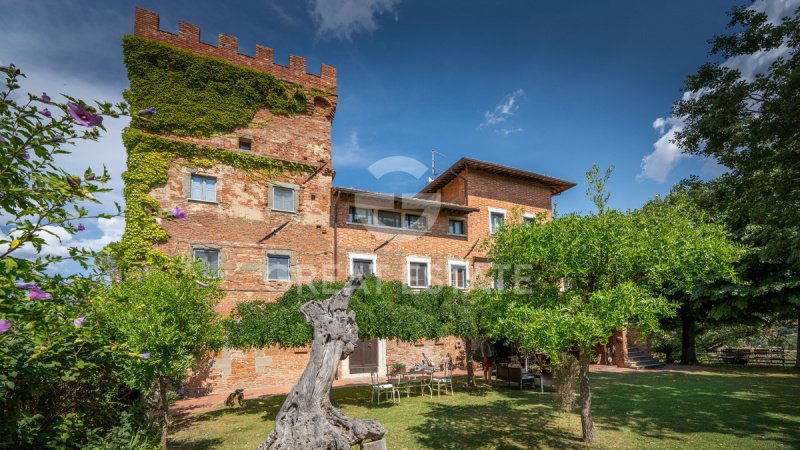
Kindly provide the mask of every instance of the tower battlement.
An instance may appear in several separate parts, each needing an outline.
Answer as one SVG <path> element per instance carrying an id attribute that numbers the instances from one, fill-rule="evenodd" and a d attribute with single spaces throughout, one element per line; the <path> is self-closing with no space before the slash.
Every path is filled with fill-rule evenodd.
<path id="1" fill-rule="evenodd" d="M 290 54 L 288 66 L 276 64 L 273 59 L 273 49 L 256 45 L 255 57 L 240 53 L 238 49 L 238 41 L 236 37 L 220 33 L 217 46 L 206 43 L 200 41 L 200 27 L 180 20 L 178 35 L 159 29 L 159 15 L 151 11 L 137 7 L 135 12 L 134 35 L 140 37 L 164 43 L 199 54 L 222 59 L 231 63 L 252 69 L 270 73 L 283 80 L 309 88 L 325 90 L 335 94 L 336 84 L 336 68 L 322 64 L 319 75 L 307 73 L 305 58 Z"/>

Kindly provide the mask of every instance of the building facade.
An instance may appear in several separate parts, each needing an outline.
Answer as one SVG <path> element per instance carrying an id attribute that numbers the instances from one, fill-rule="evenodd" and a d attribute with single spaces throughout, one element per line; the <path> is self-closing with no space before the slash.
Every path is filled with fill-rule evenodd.
<path id="1" fill-rule="evenodd" d="M 166 253 L 202 259 L 219 269 L 225 297 L 217 309 L 225 315 L 242 301 L 274 301 L 293 284 L 340 280 L 356 272 L 372 273 L 386 280 L 401 280 L 416 290 L 444 283 L 463 289 L 484 282 L 488 265 L 485 246 L 495 229 L 505 220 L 532 220 L 535 214 L 551 214 L 552 196 L 572 187 L 572 183 L 539 174 L 463 157 L 431 182 L 413 198 L 334 186 L 335 171 L 331 164 L 331 128 L 337 101 L 335 68 L 323 65 L 319 75 L 307 74 L 304 58 L 291 56 L 287 67 L 273 63 L 271 49 L 258 46 L 254 57 L 240 54 L 235 37 L 220 35 L 218 47 L 201 42 L 199 28 L 180 21 L 178 35 L 161 30 L 157 14 L 137 8 L 133 35 L 229 63 L 265 72 L 318 93 L 308 100 L 307 113 L 287 116 L 273 114 L 266 107 L 258 111 L 247 126 L 207 138 L 172 135 L 162 137 L 228 151 L 244 152 L 302 164 L 314 169 L 300 173 L 284 173 L 269 182 L 257 182 L 235 168 L 217 163 L 195 168 L 177 161 L 169 166 L 167 182 L 149 192 L 164 211 L 178 205 L 192 220 L 160 223 L 170 238 L 157 246 Z M 205 392 L 245 387 L 287 385 L 299 378 L 308 358 L 308 348 L 283 349 L 274 347 L 248 351 L 224 350 L 190 380 L 189 389 Z M 355 353 L 341 364 L 340 377 L 350 377 L 375 371 L 382 374 L 395 362 L 410 364 L 421 361 L 423 353 L 435 362 L 449 353 L 455 357 L 463 348 L 456 337 L 433 342 L 406 343 L 393 340 L 377 340 L 361 342 Z"/>

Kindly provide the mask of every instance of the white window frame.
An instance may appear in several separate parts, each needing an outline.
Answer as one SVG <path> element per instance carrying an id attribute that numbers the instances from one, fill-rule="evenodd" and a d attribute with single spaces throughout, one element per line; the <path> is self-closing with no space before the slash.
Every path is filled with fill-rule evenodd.
<path id="1" fill-rule="evenodd" d="M 377 255 L 373 254 L 348 253 L 349 261 L 349 274 L 352 275 L 354 274 L 354 260 L 369 260 L 372 262 L 373 272 L 374 276 L 378 276 Z"/>
<path id="2" fill-rule="evenodd" d="M 536 215 L 533 213 L 527 213 L 527 212 L 523 214 L 523 224 L 524 224 L 526 219 L 528 219 L 535 222 Z"/>
<path id="3" fill-rule="evenodd" d="M 288 282 L 292 281 L 292 256 L 284 253 L 274 252 L 267 252 L 266 257 L 266 263 L 267 267 L 266 274 L 266 281 Z M 287 269 L 287 279 L 278 279 L 270 277 L 271 272 L 269 262 L 270 257 L 282 258 L 286 258 L 288 262 Z"/>
<path id="4" fill-rule="evenodd" d="M 469 277 L 469 266 L 466 261 L 460 260 L 448 260 L 448 271 L 449 285 L 458 289 L 468 289 L 470 284 Z M 463 266 L 465 269 L 465 287 L 453 286 L 452 270 L 452 266 Z"/>
<path id="5" fill-rule="evenodd" d="M 197 252 L 217 252 L 217 267 L 213 270 L 216 272 L 212 275 L 218 278 L 222 278 L 222 272 L 220 267 L 222 258 L 222 253 L 221 249 L 217 248 L 208 247 L 200 246 L 192 247 L 192 261 L 198 261 Z"/>
<path id="6" fill-rule="evenodd" d="M 466 220 L 462 218 L 456 217 L 448 217 L 448 234 L 452 236 L 465 236 L 467 235 L 466 230 Z M 462 225 L 462 229 L 463 233 L 459 234 L 450 232 L 450 221 L 457 221 L 461 223 Z"/>
<path id="7" fill-rule="evenodd" d="M 190 173 L 189 182 L 189 193 L 188 200 L 192 201 L 210 203 L 217 203 L 217 190 L 218 178 L 214 176 L 204 175 L 197 173 Z M 206 191 L 205 184 L 202 184 L 201 194 L 201 198 L 194 198 L 192 195 L 192 184 L 195 178 L 199 179 L 214 180 L 214 199 L 210 200 L 205 198 Z"/>
<path id="8" fill-rule="evenodd" d="M 424 257 L 407 257 L 406 259 L 407 285 L 414 289 L 425 289 L 430 287 L 431 283 L 431 274 L 432 270 L 431 265 L 431 259 Z M 426 286 L 411 286 L 411 276 L 410 269 L 411 263 L 423 263 L 427 264 Z"/>
<path id="9" fill-rule="evenodd" d="M 492 207 L 488 207 L 489 214 L 488 218 L 489 232 L 490 235 L 494 235 L 497 231 L 492 229 L 492 214 L 495 213 L 502 214 L 504 224 L 507 220 L 507 212 L 505 209 Z"/>

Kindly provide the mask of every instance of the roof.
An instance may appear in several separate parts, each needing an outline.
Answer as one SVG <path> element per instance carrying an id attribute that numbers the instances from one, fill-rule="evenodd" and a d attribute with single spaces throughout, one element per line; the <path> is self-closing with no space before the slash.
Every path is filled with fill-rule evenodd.
<path id="1" fill-rule="evenodd" d="M 410 208 L 418 207 L 421 208 L 433 207 L 443 209 L 464 212 L 479 212 L 479 208 L 472 207 L 451 203 L 415 197 L 411 197 L 394 194 L 380 193 L 357 189 L 344 187 L 332 187 L 333 191 L 348 194 L 358 195 L 362 198 L 380 200 L 402 201 L 404 206 Z"/>
<path id="2" fill-rule="evenodd" d="M 571 182 L 519 169 L 488 162 L 469 158 L 461 158 L 419 192 L 424 193 L 431 193 L 437 191 L 454 179 L 457 175 L 468 167 L 474 168 L 483 171 L 525 180 L 548 186 L 550 188 L 551 194 L 555 195 L 560 193 L 577 185 Z"/>

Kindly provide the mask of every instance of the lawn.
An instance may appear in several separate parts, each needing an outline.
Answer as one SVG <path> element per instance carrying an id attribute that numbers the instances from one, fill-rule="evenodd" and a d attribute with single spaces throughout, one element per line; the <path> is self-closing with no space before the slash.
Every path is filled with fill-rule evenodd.
<path id="1" fill-rule="evenodd" d="M 593 409 L 598 438 L 596 448 L 736 448 L 761 449 L 800 448 L 800 372 L 788 370 L 718 368 L 696 373 L 620 373 L 600 372 L 591 374 L 594 396 Z M 390 449 L 413 448 L 461 449 L 466 448 L 551 448 L 580 447 L 580 415 L 559 413 L 554 406 L 553 393 L 484 386 L 471 391 L 462 385 L 457 387 L 455 396 L 402 398 L 401 404 L 370 405 L 368 388 L 344 388 L 333 391 L 333 402 L 349 416 L 379 419 L 389 431 L 386 439 Z M 177 423 L 171 438 L 171 448 L 200 449 L 252 449 L 262 442 L 273 426 L 273 420 L 285 397 L 248 400 L 246 407 L 239 409 L 221 409 L 184 418 Z"/>

